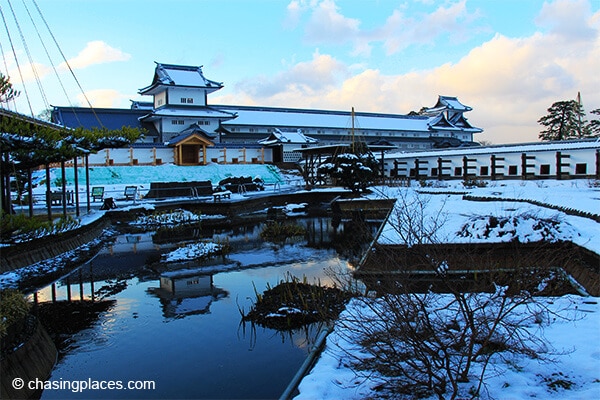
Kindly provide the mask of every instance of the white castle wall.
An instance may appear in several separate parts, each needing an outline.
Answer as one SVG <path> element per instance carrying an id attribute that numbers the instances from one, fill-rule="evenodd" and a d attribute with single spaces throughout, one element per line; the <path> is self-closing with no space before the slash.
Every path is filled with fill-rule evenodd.
<path id="1" fill-rule="evenodd" d="M 168 147 L 130 147 L 128 148 L 111 148 L 102 150 L 95 154 L 89 154 L 89 164 L 93 166 L 124 165 L 155 165 L 166 164 L 175 162 L 175 149 Z M 221 147 L 209 147 L 207 150 L 207 162 L 230 164 L 240 163 L 269 163 L 273 161 L 271 149 L 267 148 Z M 81 156 L 77 161 L 79 165 L 83 164 L 84 160 Z"/>

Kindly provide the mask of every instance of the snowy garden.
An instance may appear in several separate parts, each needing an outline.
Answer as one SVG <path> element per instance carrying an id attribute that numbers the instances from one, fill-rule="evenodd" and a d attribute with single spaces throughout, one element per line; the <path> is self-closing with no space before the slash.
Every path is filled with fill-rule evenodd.
<path id="1" fill-rule="evenodd" d="M 558 297 L 508 296 L 504 287 L 498 286 L 496 292 L 462 298 L 470 310 L 485 302 L 482 316 L 499 309 L 508 311 L 501 321 L 507 325 L 489 332 L 490 336 L 515 335 L 519 338 L 509 350 L 485 352 L 476 340 L 469 361 L 459 352 L 448 351 L 457 346 L 451 326 L 443 339 L 438 339 L 437 352 L 447 351 L 446 356 L 420 357 L 407 347 L 411 342 L 390 340 L 381 345 L 365 340 L 370 336 L 391 330 L 387 313 L 391 303 L 367 297 L 355 297 L 339 316 L 313 369 L 300 383 L 298 399 L 329 398 L 403 398 L 413 396 L 424 398 L 472 397 L 476 395 L 482 398 L 521 398 L 525 397 L 594 399 L 600 397 L 600 310 L 598 298 L 584 295 L 569 295 Z M 372 187 L 364 197 L 373 199 L 390 198 L 397 199 L 396 206 L 383 226 L 377 240 L 379 244 L 455 243 L 554 242 L 569 241 L 600 255 L 600 232 L 598 218 L 600 192 L 595 181 L 581 180 L 539 180 L 533 181 L 507 180 L 466 187 L 461 181 L 433 182 L 413 182 L 411 187 Z M 89 172 L 93 185 L 103 185 L 108 193 L 120 193 L 128 184 L 139 187 L 139 197 L 134 201 L 116 201 L 120 210 L 143 208 L 151 211 L 157 203 L 143 198 L 150 182 L 208 180 L 214 183 L 231 176 L 249 176 L 262 178 L 271 191 L 303 192 L 296 176 L 265 165 L 185 167 L 167 165 L 158 167 L 95 167 Z M 451 294 L 424 293 L 415 297 L 431 317 L 428 323 L 437 324 L 453 321 L 462 327 L 464 314 Z M 174 212 L 143 215 L 130 222 L 131 226 L 146 227 L 195 223 L 208 216 L 179 210 Z M 178 262 L 205 257 L 220 252 L 220 244 L 203 241 L 185 245 L 162 255 L 161 263 Z M 419 208 L 419 232 L 400 230 L 402 211 L 411 206 Z M 37 266 L 33 265 L 24 270 L 0 275 L 0 287 L 11 287 Z M 395 369 L 383 369 L 372 362 L 388 349 L 398 356 L 391 364 Z M 106 212 L 94 209 L 91 214 L 78 219 L 76 225 L 91 223 Z M 289 204 L 282 208 L 292 216 L 304 205 Z M 37 265 L 43 272 L 52 269 L 52 259 Z M 308 257 L 312 249 L 297 249 L 299 258 Z M 241 201 L 249 195 L 233 194 L 230 201 Z M 73 189 L 72 175 L 67 174 L 67 188 Z M 436 364 L 440 359 L 452 363 L 451 367 Z M 414 376 L 411 382 L 402 381 L 401 376 Z M 402 387 L 416 389 L 409 394 L 402 392 Z M 57 181 L 58 171 L 54 170 L 52 176 Z M 45 188 L 41 184 L 36 190 L 41 193 Z M 462 376 L 452 375 L 457 371 L 464 371 Z M 424 334 L 416 329 L 413 334 Z"/>

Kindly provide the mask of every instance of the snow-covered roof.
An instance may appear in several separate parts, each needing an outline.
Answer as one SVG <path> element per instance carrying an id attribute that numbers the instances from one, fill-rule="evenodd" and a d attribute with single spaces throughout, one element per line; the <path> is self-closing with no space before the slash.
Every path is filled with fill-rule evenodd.
<path id="1" fill-rule="evenodd" d="M 206 89 L 209 92 L 215 91 L 223 87 L 222 83 L 210 80 L 205 78 L 202 71 L 202 66 L 190 66 L 156 63 L 155 73 L 153 79 L 152 84 L 139 90 L 139 93 L 143 95 L 151 95 L 156 93 L 161 86 L 180 86 Z"/>
<path id="2" fill-rule="evenodd" d="M 482 129 L 473 127 L 461 114 L 455 115 L 449 120 L 444 113 L 440 113 L 436 116 L 433 116 L 428 124 L 432 129 L 437 130 L 448 130 L 452 131 L 461 130 L 468 132 L 474 132 L 472 133 L 482 132 Z"/>
<path id="3" fill-rule="evenodd" d="M 258 143 L 263 145 L 284 144 L 313 144 L 318 142 L 318 140 L 308 136 L 304 135 L 300 130 L 292 131 L 287 131 L 283 132 L 279 129 L 275 129 L 275 131 L 266 138 L 258 141 Z"/>
<path id="4" fill-rule="evenodd" d="M 163 107 L 139 118 L 142 121 L 148 121 L 164 117 L 181 118 L 211 118 L 230 119 L 235 118 L 235 115 L 231 113 L 218 110 L 212 107 Z"/>
<path id="5" fill-rule="evenodd" d="M 169 146 L 174 146 L 182 142 L 186 141 L 194 136 L 199 138 L 202 142 L 206 142 L 210 146 L 215 146 L 212 140 L 213 138 L 204 131 L 198 127 L 197 129 L 192 125 L 191 127 L 181 132 L 178 136 L 174 137 L 168 142 L 166 144 Z"/>
<path id="6" fill-rule="evenodd" d="M 259 107 L 215 105 L 214 107 L 224 111 L 235 112 L 238 116 L 235 120 L 224 122 L 223 125 L 227 126 L 246 125 L 263 126 L 311 128 L 345 128 L 350 129 L 352 125 L 352 119 L 351 112 L 338 111 Z M 429 124 L 431 117 L 368 113 L 355 113 L 355 129 L 382 130 L 426 131 L 430 131 Z"/>

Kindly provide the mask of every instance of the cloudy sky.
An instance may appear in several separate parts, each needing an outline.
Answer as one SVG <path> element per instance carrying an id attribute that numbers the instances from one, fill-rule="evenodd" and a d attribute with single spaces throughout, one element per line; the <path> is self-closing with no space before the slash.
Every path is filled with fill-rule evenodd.
<path id="1" fill-rule="evenodd" d="M 303 0 L 169 0 L 0 0 L 3 23 L 9 29 L 0 31 L 3 59 L 0 69 L 22 93 L 17 104 L 18 112 L 30 113 L 27 97 L 35 114 L 49 105 L 87 105 L 82 90 L 94 107 L 129 107 L 131 100 L 151 100 L 137 95 L 139 89 L 151 83 L 155 62 L 202 66 L 206 77 L 224 83 L 225 88 L 209 96 L 210 104 L 256 105 L 364 111 L 404 114 L 435 104 L 438 95 L 456 96 L 474 110 L 467 114 L 470 122 L 486 131 L 475 139 L 498 143 L 536 141 L 540 130 L 537 121 L 555 101 L 575 99 L 579 91 L 586 112 L 600 107 L 600 0 L 445 0 L 397 1 Z"/>

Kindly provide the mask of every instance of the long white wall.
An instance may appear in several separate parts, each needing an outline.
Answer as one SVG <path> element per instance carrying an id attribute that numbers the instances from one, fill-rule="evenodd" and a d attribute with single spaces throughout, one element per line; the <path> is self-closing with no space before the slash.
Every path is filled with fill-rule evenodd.
<path id="1" fill-rule="evenodd" d="M 596 177 L 600 174 L 598 170 L 600 142 L 589 142 L 551 144 L 542 143 L 518 146 L 495 146 L 419 152 L 386 154 L 384 158 L 384 176 L 393 176 L 419 178 L 440 178 L 440 159 L 442 168 L 441 173 L 441 179 L 462 179 L 466 177 L 486 179 L 505 179 L 564 178 L 570 177 L 581 178 Z M 496 168 L 491 168 L 495 162 Z"/>
<path id="2" fill-rule="evenodd" d="M 89 155 L 89 161 L 90 165 L 102 166 L 115 165 L 155 165 L 166 164 L 175 162 L 175 149 L 168 147 L 155 147 L 151 148 L 139 147 L 131 147 L 127 148 L 105 149 L 95 154 Z M 209 147 L 207 150 L 207 162 L 230 164 L 237 163 L 273 163 L 272 152 L 270 148 Z M 79 157 L 77 161 L 79 165 L 83 165 L 83 158 Z"/>

